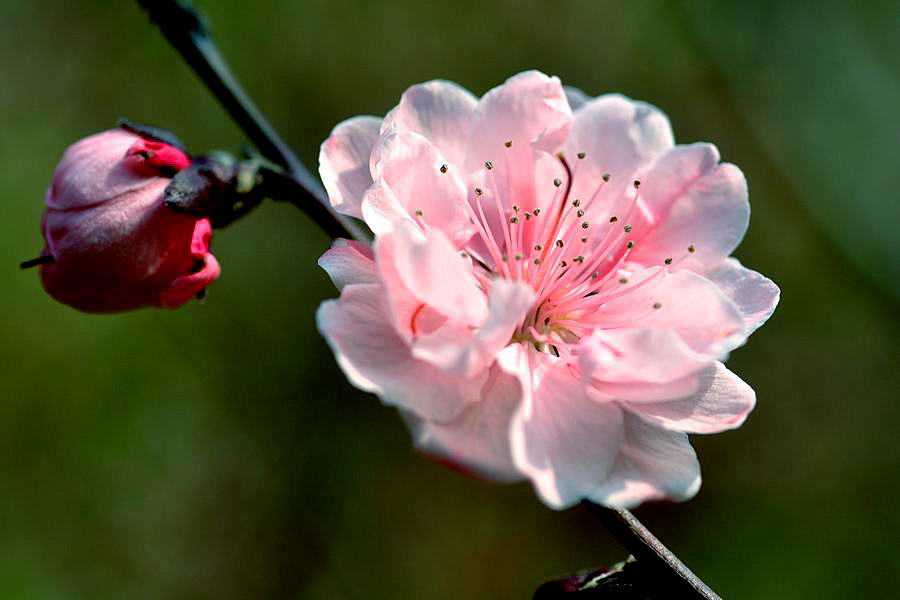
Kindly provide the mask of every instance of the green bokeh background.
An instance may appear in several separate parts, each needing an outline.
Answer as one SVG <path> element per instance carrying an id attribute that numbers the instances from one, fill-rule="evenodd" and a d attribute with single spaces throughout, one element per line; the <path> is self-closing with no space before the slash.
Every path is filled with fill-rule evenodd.
<path id="1" fill-rule="evenodd" d="M 416 454 L 396 413 L 349 386 L 313 325 L 317 303 L 337 293 L 314 262 L 329 242 L 299 211 L 270 203 L 217 236 L 215 250 L 224 272 L 206 300 L 174 312 L 147 310 L 111 316 L 87 316 L 55 303 L 42 292 L 35 274 L 15 267 L 39 251 L 42 198 L 54 166 L 67 144 L 113 124 L 119 116 L 170 127 L 195 151 L 236 147 L 245 139 L 133 2 L 3 0 L 0 4 L 0 167 L 3 195 L 0 216 L 0 598 L 528 598 L 540 582 L 560 573 L 620 561 L 625 553 L 581 508 L 556 513 L 540 504 L 527 484 L 501 486 L 460 476 Z M 898 509 L 898 350 L 900 282 L 900 3 L 715 2 L 393 2 L 220 0 L 202 3 L 230 64 L 271 120 L 311 167 L 332 125 L 354 114 L 385 114 L 411 83 L 443 76 L 480 94 L 520 70 L 537 67 L 593 94 L 616 91 L 650 101 L 668 113 L 679 141 L 711 140 L 748 175 L 754 215 L 738 257 L 782 286 L 782 303 L 773 317 L 728 363 L 758 392 L 759 405 L 740 431 L 694 439 L 706 480 L 698 496 L 687 504 L 648 504 L 636 513 L 691 567 L 726 598 L 891 598 L 900 589 Z"/>

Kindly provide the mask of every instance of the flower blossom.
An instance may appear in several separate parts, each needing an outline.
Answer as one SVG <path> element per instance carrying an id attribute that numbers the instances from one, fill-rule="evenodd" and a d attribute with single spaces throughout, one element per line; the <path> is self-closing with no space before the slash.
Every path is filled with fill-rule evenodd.
<path id="1" fill-rule="evenodd" d="M 113 312 L 147 306 L 175 308 L 187 302 L 218 277 L 221 269 L 209 249 L 212 232 L 210 221 L 175 213 L 165 207 L 163 193 L 175 172 L 191 164 L 188 156 L 175 146 L 122 129 L 116 129 L 90 136 L 69 147 L 58 166 L 46 195 L 46 209 L 42 223 L 42 231 L 46 244 L 41 259 L 41 278 L 44 288 L 56 300 L 86 312 Z"/>
<path id="2" fill-rule="evenodd" d="M 739 426 L 756 403 L 753 390 L 720 362 L 773 312 L 780 290 L 769 280 L 729 257 L 747 230 L 749 211 L 747 185 L 739 168 L 721 161 L 711 144 L 675 145 L 667 117 L 653 106 L 613 94 L 590 98 L 537 71 L 518 74 L 479 99 L 449 81 L 433 81 L 411 87 L 385 118 L 356 117 L 339 124 L 321 147 L 319 170 L 334 208 L 366 222 L 376 236 L 373 246 L 339 239 L 319 260 L 341 292 L 339 299 L 323 302 L 316 318 L 349 381 L 402 411 L 420 450 L 482 476 L 503 481 L 528 479 L 548 506 L 565 509 L 583 498 L 610 506 L 631 507 L 649 499 L 690 499 L 700 486 L 699 464 L 686 434 L 719 432 Z"/>

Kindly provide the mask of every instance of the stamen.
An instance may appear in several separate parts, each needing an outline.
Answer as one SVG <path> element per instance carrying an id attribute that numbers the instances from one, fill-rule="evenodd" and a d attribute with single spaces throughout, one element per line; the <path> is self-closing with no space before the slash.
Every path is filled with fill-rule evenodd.
<path id="1" fill-rule="evenodd" d="M 588 229 L 589 227 L 589 223 L 585 221 L 585 222 L 582 223 L 581 226 L 583 229 Z"/>
<path id="2" fill-rule="evenodd" d="M 446 173 L 448 170 L 448 165 L 446 164 L 442 164 L 440 168 L 440 172 L 442 173 Z"/>
<path id="3" fill-rule="evenodd" d="M 674 260 L 670 257 L 669 257 L 665 259 L 664 262 L 667 265 L 671 265 L 673 261 Z"/>
<path id="4" fill-rule="evenodd" d="M 512 145 L 512 140 L 509 140 L 505 142 L 504 145 L 506 148 L 510 148 Z"/>
<path id="5" fill-rule="evenodd" d="M 608 173 L 604 173 L 602 176 L 602 178 L 604 182 L 608 182 L 610 179 L 610 174 Z"/>
<path id="6" fill-rule="evenodd" d="M 586 154 L 585 152 L 578 152 L 576 156 L 580 160 L 585 158 Z"/>
<path id="7" fill-rule="evenodd" d="M 619 219 L 615 216 L 611 216 L 609 220 L 610 223 L 616 223 L 618 220 Z"/>
<path id="8" fill-rule="evenodd" d="M 631 232 L 633 228 L 632 225 L 628 224 L 626 224 L 623 229 L 626 233 L 630 233 Z"/>
<path id="9" fill-rule="evenodd" d="M 555 178 L 553 181 L 554 186 L 556 187 L 560 187 L 562 183 L 562 182 L 559 178 Z"/>
<path id="10" fill-rule="evenodd" d="M 489 170 L 493 169 L 493 165 L 492 161 L 488 160 L 489 161 L 485 161 L 484 165 L 487 170 Z"/>
<path id="11" fill-rule="evenodd" d="M 690 245 L 688 248 L 688 252 L 690 253 L 694 253 L 696 249 L 694 245 Z"/>
<path id="12" fill-rule="evenodd" d="M 477 186 L 474 190 L 475 195 L 477 196 L 481 196 L 483 192 L 484 191 L 480 188 L 477 188 Z"/>

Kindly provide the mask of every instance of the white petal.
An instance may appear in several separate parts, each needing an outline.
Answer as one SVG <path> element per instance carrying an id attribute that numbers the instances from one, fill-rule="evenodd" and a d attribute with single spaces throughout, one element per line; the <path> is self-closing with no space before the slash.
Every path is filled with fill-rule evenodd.
<path id="1" fill-rule="evenodd" d="M 748 336 L 766 321 L 774 311 L 780 297 L 780 290 L 773 282 L 759 273 L 743 267 L 737 259 L 728 258 L 718 267 L 706 274 L 707 278 L 718 286 L 726 296 L 733 300 L 744 315 L 745 323 L 745 329 L 744 334 Z"/>
<path id="2" fill-rule="evenodd" d="M 490 479 L 502 481 L 511 481 L 524 479 L 513 464 L 510 451 L 509 432 L 511 416 L 521 399 L 521 386 L 514 377 L 502 372 L 495 366 L 484 388 L 482 398 L 468 406 L 462 414 L 452 421 L 441 423 L 425 420 L 405 413 L 406 419 L 418 448 L 443 460 Z"/>
<path id="3" fill-rule="evenodd" d="M 457 417 L 468 404 L 478 400 L 487 376 L 487 371 L 474 377 L 465 378 L 451 376 L 425 362 L 413 358 L 405 341 L 397 335 L 386 309 L 383 289 L 380 285 L 359 284 L 346 286 L 338 300 L 327 301 L 321 304 L 316 315 L 318 328 L 332 348 L 340 365 L 351 382 L 361 389 L 377 394 L 384 403 L 408 410 L 423 418 L 446 421 Z"/>
<path id="4" fill-rule="evenodd" d="M 599 483 L 604 481 L 613 465 L 623 439 L 623 413 L 614 403 L 597 403 L 587 397 L 573 368 L 546 355 L 540 356 L 517 345 L 520 356 L 517 361 L 507 357 L 501 364 L 506 368 L 516 365 L 517 375 L 524 384 L 523 402 L 514 414 L 510 433 L 514 463 L 521 472 L 530 478 L 538 494 L 547 505 L 556 509 L 566 508 L 589 496 Z M 533 354 L 531 359 L 521 357 L 527 352 Z M 543 361 L 545 365 L 535 365 L 531 360 Z"/>
<path id="5" fill-rule="evenodd" d="M 338 239 L 333 242 L 332 247 L 319 258 L 318 263 L 327 273 L 336 287 L 340 290 L 347 285 L 361 283 L 377 283 L 378 279 L 371 247 L 366 244 L 354 241 L 342 239 Z"/>
<path id="6" fill-rule="evenodd" d="M 635 225 L 635 247 L 630 258 L 645 265 L 660 265 L 667 258 L 686 257 L 677 267 L 702 273 L 716 266 L 736 248 L 747 229 L 750 214 L 747 185 L 743 175 L 736 166 L 726 163 L 719 163 L 719 154 L 714 146 L 707 144 L 693 144 L 674 148 L 645 171 L 637 176 L 641 181 L 640 196 L 643 205 L 653 220 L 653 226 Z M 688 254 L 689 246 L 695 247 L 695 252 Z"/>
<path id="7" fill-rule="evenodd" d="M 339 212 L 361 219 L 360 205 L 365 192 L 373 182 L 369 168 L 370 155 L 379 137 L 381 119 L 368 116 L 361 116 L 349 119 L 337 125 L 326 140 L 321 145 L 319 157 L 319 174 L 327 191 L 331 205 Z"/>
<path id="8" fill-rule="evenodd" d="M 652 162 L 671 148 L 675 142 L 667 116 L 654 106 L 616 94 L 607 94 L 589 100 L 576 110 L 571 134 L 565 144 L 564 153 L 576 171 L 570 197 L 581 199 L 586 206 L 591 198 L 596 197 L 588 208 L 589 214 L 606 219 L 613 215 L 623 220 L 631 204 L 629 196 L 633 179 L 632 174 L 641 167 Z M 610 182 L 604 182 L 603 174 L 609 174 Z M 579 153 L 584 153 L 584 159 L 577 159 Z"/>
<path id="9" fill-rule="evenodd" d="M 666 430 L 653 425 L 632 414 L 624 412 L 624 435 L 623 442 L 613 466 L 604 482 L 592 490 L 587 496 L 591 501 L 611 507 L 630 508 L 646 501 L 655 499 L 686 500 L 694 496 L 699 489 L 701 481 L 698 461 L 686 434 Z"/>
<path id="10" fill-rule="evenodd" d="M 391 126 L 381 137 L 372 153 L 371 164 L 372 175 L 379 183 L 383 180 L 394 194 L 396 204 L 404 208 L 399 218 L 409 218 L 445 232 L 456 243 L 464 243 L 474 233 L 466 207 L 467 193 L 461 174 L 457 168 L 451 167 L 435 146 L 421 135 Z"/>
<path id="11" fill-rule="evenodd" d="M 593 380 L 608 382 L 625 383 L 629 382 L 664 383 L 685 377 L 710 365 L 712 359 L 705 354 L 697 352 L 687 345 L 674 330 L 649 329 L 635 329 L 595 330 L 591 335 L 582 339 L 578 347 L 579 366 L 581 374 L 589 386 Z"/>
<path id="12" fill-rule="evenodd" d="M 684 270 L 660 273 L 658 268 L 646 269 L 633 275 L 627 286 L 633 286 L 633 290 L 604 304 L 595 312 L 585 317 L 583 321 L 596 323 L 605 328 L 661 329 L 674 331 L 696 352 L 705 353 L 711 360 L 719 358 L 745 341 L 743 333 L 743 316 L 736 305 L 720 291 L 718 287 L 708 280 L 692 272 Z"/>
<path id="13" fill-rule="evenodd" d="M 670 430 L 694 433 L 714 433 L 739 427 L 755 405 L 755 394 L 752 388 L 731 372 L 720 362 L 696 374 L 698 388 L 696 392 L 687 397 L 659 402 L 634 402 L 622 404 L 626 410 L 636 413 L 645 419 Z"/>
<path id="14" fill-rule="evenodd" d="M 440 230 L 434 230 L 424 235 L 409 227 L 398 227 L 391 233 L 380 236 L 375 245 L 378 268 L 390 293 L 400 285 L 421 302 L 449 318 L 471 326 L 481 325 L 489 315 L 486 299 L 473 274 L 471 264 L 461 257 L 456 249 Z"/>
<path id="15" fill-rule="evenodd" d="M 475 331 L 452 321 L 428 335 L 420 336 L 413 345 L 413 355 L 453 373 L 464 375 L 471 374 L 486 367 L 495 360 L 497 354 L 509 344 L 512 335 L 534 303 L 535 295 L 533 288 L 526 284 L 497 278 L 492 285 L 488 299 L 489 311 L 487 318 Z"/>
<path id="16" fill-rule="evenodd" d="M 470 125 L 477 102 L 476 98 L 469 92 L 455 83 L 441 80 L 434 80 L 428 82 L 412 86 L 402 96 L 399 104 L 385 118 L 382 132 L 390 125 L 420 134 L 429 140 L 451 164 L 459 166 L 464 165 L 464 153 Z"/>

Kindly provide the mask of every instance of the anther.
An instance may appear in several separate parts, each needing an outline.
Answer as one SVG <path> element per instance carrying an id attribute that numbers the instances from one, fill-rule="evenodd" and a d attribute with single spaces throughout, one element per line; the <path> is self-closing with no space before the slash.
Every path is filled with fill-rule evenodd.
<path id="1" fill-rule="evenodd" d="M 557 247 L 562 248 L 564 245 L 564 241 L 561 239 L 557 239 L 555 243 L 556 243 Z"/>
<path id="2" fill-rule="evenodd" d="M 629 280 L 627 278 L 623 277 L 618 280 L 620 284 L 627 284 Z"/>
<path id="3" fill-rule="evenodd" d="M 514 256 L 515 260 L 519 261 L 523 259 L 523 255 L 520 253 L 516 253 Z"/>
<path id="4" fill-rule="evenodd" d="M 610 174 L 606 173 L 602 175 L 602 178 L 604 182 L 608 182 L 610 178 Z"/>
<path id="5" fill-rule="evenodd" d="M 539 258 L 535 258 L 534 260 L 534 264 L 536 265 L 540 265 L 541 263 L 541 259 Z"/>
<path id="6" fill-rule="evenodd" d="M 625 224 L 623 228 L 626 233 L 630 233 L 631 232 L 633 228 L 632 225 L 628 224 Z"/>
<path id="7" fill-rule="evenodd" d="M 508 260 L 508 255 L 504 253 L 504 254 L 501 255 L 501 258 L 502 262 L 507 262 Z"/>
<path id="8" fill-rule="evenodd" d="M 586 155 L 586 153 L 584 152 L 578 152 L 576 156 L 577 156 L 578 159 L 584 159 Z"/>
<path id="9" fill-rule="evenodd" d="M 610 223 L 615 223 L 619 220 L 618 219 L 616 216 L 612 216 L 609 220 Z"/>
<path id="10" fill-rule="evenodd" d="M 628 249 L 632 249 L 634 246 L 634 242 L 630 240 L 629 240 L 626 245 L 626 246 Z"/>
<path id="11" fill-rule="evenodd" d="M 489 161 L 485 161 L 484 165 L 487 170 L 491 170 L 493 167 L 492 161 L 488 160 Z"/>
<path id="12" fill-rule="evenodd" d="M 582 237 L 581 240 L 582 244 L 587 243 L 588 239 L 588 237 Z"/>
<path id="13" fill-rule="evenodd" d="M 575 199 L 572 204 L 576 208 L 580 206 L 581 202 L 581 200 L 579 199 Z"/>
<path id="14" fill-rule="evenodd" d="M 539 215 L 540 211 L 540 209 L 539 208 L 535 208 L 533 211 L 533 214 L 535 217 Z"/>
<path id="15" fill-rule="evenodd" d="M 544 325 L 548 325 L 550 323 L 551 319 L 549 316 L 547 317 L 546 317 L 544 321 Z"/>
<path id="16" fill-rule="evenodd" d="M 581 226 L 584 230 L 585 229 L 589 228 L 589 223 L 585 221 L 586 222 L 582 222 Z"/>
<path id="17" fill-rule="evenodd" d="M 421 216 L 423 215 L 423 211 L 420 209 L 416 209 L 415 211 L 415 215 L 417 216 Z"/>
<path id="18" fill-rule="evenodd" d="M 582 263 L 584 260 L 584 256 L 580 255 L 578 256 L 577 256 L 572 260 L 575 262 Z"/>
<path id="19" fill-rule="evenodd" d="M 690 245 L 688 248 L 688 252 L 690 253 L 694 253 L 695 251 L 696 250 L 694 245 Z"/>
<path id="20" fill-rule="evenodd" d="M 527 212 L 527 211 L 523 213 L 527 221 L 528 220 L 532 217 L 531 213 Z"/>
<path id="21" fill-rule="evenodd" d="M 559 178 L 555 178 L 553 181 L 554 186 L 556 187 L 560 187 L 562 183 L 562 182 Z"/>
<path id="22" fill-rule="evenodd" d="M 635 180 L 633 183 L 633 184 L 635 188 L 639 188 L 641 184 L 640 180 Z"/>
<path id="23" fill-rule="evenodd" d="M 565 260 L 563 260 L 560 262 L 560 266 L 564 268 L 568 265 L 567 264 Z"/>
<path id="24" fill-rule="evenodd" d="M 597 279 L 599 276 L 599 272 L 596 271 L 591 274 L 592 279 Z"/>
<path id="25" fill-rule="evenodd" d="M 460 254 L 461 257 L 464 258 L 468 258 L 468 253 L 465 251 L 461 251 Z"/>
<path id="26" fill-rule="evenodd" d="M 475 187 L 474 192 L 476 196 L 481 196 L 483 192 L 481 188 L 476 188 Z"/>
<path id="27" fill-rule="evenodd" d="M 662 304 L 658 302 L 657 302 L 653 304 L 653 308 L 658 310 L 659 309 L 662 307 Z"/>
<path id="28" fill-rule="evenodd" d="M 512 145 L 512 140 L 509 140 L 505 142 L 504 145 L 506 148 L 510 148 Z"/>
<path id="29" fill-rule="evenodd" d="M 673 261 L 674 260 L 670 257 L 669 257 L 665 259 L 664 262 L 667 265 L 671 265 Z"/>
<path id="30" fill-rule="evenodd" d="M 448 165 L 447 164 L 443 164 L 442 166 L 441 164 L 440 171 L 442 173 L 446 173 L 448 169 Z"/>
<path id="31" fill-rule="evenodd" d="M 510 218 L 510 223 L 513 224 L 517 224 L 519 221 L 517 217 L 514 216 Z"/>
<path id="32" fill-rule="evenodd" d="M 535 251 L 541 251 L 543 248 L 541 244 L 537 244 L 533 247 Z"/>
<path id="33" fill-rule="evenodd" d="M 584 210 L 580 209 L 576 211 L 576 213 L 579 218 L 584 216 Z"/>
<path id="34" fill-rule="evenodd" d="M 519 212 L 520 208 L 518 205 L 513 205 L 512 207 L 513 211 L 517 213 Z"/>

